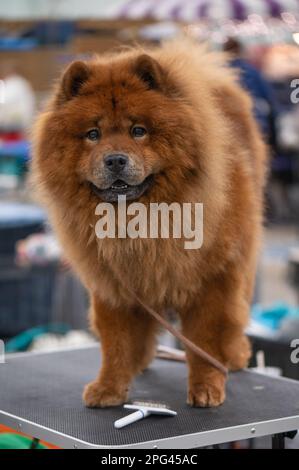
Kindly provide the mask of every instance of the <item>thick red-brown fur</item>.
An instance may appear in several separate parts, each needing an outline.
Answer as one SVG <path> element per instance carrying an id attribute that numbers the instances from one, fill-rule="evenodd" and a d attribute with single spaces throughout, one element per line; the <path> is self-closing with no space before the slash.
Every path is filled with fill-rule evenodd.
<path id="1" fill-rule="evenodd" d="M 67 70 L 47 109 L 38 119 L 34 135 L 33 177 L 50 215 L 51 220 L 68 258 L 90 293 L 92 327 L 101 340 L 103 362 L 98 377 L 83 390 L 86 405 L 100 407 L 120 404 L 126 400 L 130 384 L 135 375 L 147 367 L 153 357 L 158 326 L 152 318 L 137 305 L 125 289 L 126 284 L 147 304 L 161 312 L 170 306 L 179 313 L 183 334 L 233 370 L 245 367 L 251 354 L 248 341 L 244 334 L 253 290 L 258 248 L 261 236 L 266 150 L 251 111 L 251 101 L 237 83 L 237 79 L 227 66 L 225 57 L 187 41 L 175 41 L 153 50 L 134 49 L 97 57 L 85 65 L 75 64 Z M 204 245 L 198 250 L 184 250 L 184 239 L 97 239 L 93 230 L 96 222 L 95 209 L 100 201 L 86 182 L 105 154 L 112 151 L 123 151 L 136 156 L 144 171 L 144 177 L 151 173 L 155 174 L 154 186 L 139 198 L 139 202 L 202 202 L 204 206 Z M 222 373 L 187 350 L 188 377 L 188 403 L 195 406 L 217 406 L 225 400 L 225 379 Z M 138 142 L 131 137 L 129 128 L 135 121 L 146 125 L 150 133 Z M 84 134 L 101 118 L 102 138 L 96 143 L 87 141 Z M 148 68 L 154 77 L 155 84 L 148 83 Z"/>

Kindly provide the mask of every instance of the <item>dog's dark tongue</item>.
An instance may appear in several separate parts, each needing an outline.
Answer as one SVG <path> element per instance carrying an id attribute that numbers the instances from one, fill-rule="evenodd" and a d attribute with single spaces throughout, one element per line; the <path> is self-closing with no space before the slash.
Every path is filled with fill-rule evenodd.
<path id="1" fill-rule="evenodd" d="M 102 190 L 91 183 L 91 188 L 96 195 L 100 197 L 103 201 L 110 202 L 118 202 L 118 196 L 126 196 L 126 200 L 135 200 L 144 194 L 145 191 L 149 189 L 153 182 L 153 175 L 149 175 L 141 184 L 134 186 L 128 184 L 121 180 L 117 180 L 108 188 Z"/>

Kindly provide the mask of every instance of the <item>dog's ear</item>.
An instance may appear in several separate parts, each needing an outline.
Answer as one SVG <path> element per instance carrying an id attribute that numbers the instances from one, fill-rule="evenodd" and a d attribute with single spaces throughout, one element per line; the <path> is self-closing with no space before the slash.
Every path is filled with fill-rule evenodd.
<path id="1" fill-rule="evenodd" d="M 162 90 L 165 85 L 165 73 L 163 69 L 159 63 L 153 58 L 146 54 L 141 54 L 143 55 L 138 56 L 133 65 L 134 72 L 146 85 L 150 89 Z"/>
<path id="2" fill-rule="evenodd" d="M 82 86 L 89 78 L 91 74 L 91 71 L 87 64 L 81 61 L 76 61 L 71 63 L 63 75 L 60 88 L 59 95 L 59 101 L 66 101 L 71 99 L 76 96 L 79 92 Z"/>

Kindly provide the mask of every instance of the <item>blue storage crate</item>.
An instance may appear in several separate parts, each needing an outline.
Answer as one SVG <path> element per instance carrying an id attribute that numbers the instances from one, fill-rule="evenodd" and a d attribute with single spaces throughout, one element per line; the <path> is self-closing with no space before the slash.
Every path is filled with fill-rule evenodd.
<path id="1" fill-rule="evenodd" d="M 43 266 L 19 267 L 13 264 L 0 266 L 0 338 L 4 339 L 15 335 L 25 330 L 35 326 L 49 324 L 52 320 L 54 290 L 57 268 L 57 264 L 51 264 Z"/>
<path id="2" fill-rule="evenodd" d="M 25 238 L 34 233 L 43 232 L 46 219 L 44 212 L 39 208 L 33 205 L 10 202 L 2 202 L 0 205 L 0 258 L 14 257 L 15 253 L 15 245 L 17 241 Z"/>

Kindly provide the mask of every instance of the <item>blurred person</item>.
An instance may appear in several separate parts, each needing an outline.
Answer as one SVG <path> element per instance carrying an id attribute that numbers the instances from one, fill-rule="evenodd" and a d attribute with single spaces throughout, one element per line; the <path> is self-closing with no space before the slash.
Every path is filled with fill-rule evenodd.
<path id="1" fill-rule="evenodd" d="M 236 38 L 228 38 L 222 49 L 231 55 L 231 66 L 240 71 L 240 80 L 241 84 L 248 92 L 251 96 L 253 101 L 255 116 L 265 140 L 268 144 L 271 156 L 271 164 L 270 185 L 268 185 L 266 196 L 267 200 L 267 220 L 288 220 L 292 218 L 293 209 L 288 190 L 289 186 L 292 182 L 293 178 L 293 162 L 285 152 L 282 152 L 279 143 L 279 122 L 281 113 L 273 92 L 271 85 L 257 68 L 246 60 L 243 54 L 243 49 L 241 44 Z"/>
<path id="2" fill-rule="evenodd" d="M 0 65 L 0 79 L 2 83 L 2 94 L 0 106 L 0 133 L 20 132 L 23 133 L 30 127 L 34 116 L 35 108 L 35 95 L 29 82 L 22 76 L 18 72 L 14 64 L 9 62 Z"/>
<path id="3" fill-rule="evenodd" d="M 240 78 L 241 84 L 249 93 L 253 100 L 255 116 L 260 126 L 260 128 L 268 144 L 275 148 L 276 146 L 276 120 L 278 116 L 278 111 L 272 88 L 268 81 L 266 80 L 258 69 L 247 61 L 243 56 L 242 44 L 234 38 L 228 38 L 223 48 L 223 50 L 231 54 L 231 66 L 241 71 Z"/>

